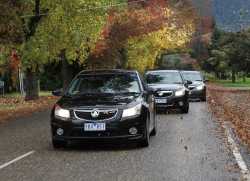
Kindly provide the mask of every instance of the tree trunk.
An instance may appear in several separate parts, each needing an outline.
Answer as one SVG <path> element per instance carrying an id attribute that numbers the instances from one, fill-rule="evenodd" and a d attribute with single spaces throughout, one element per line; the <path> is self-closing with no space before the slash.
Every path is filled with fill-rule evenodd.
<path id="1" fill-rule="evenodd" d="M 37 74 L 30 69 L 27 69 L 26 74 L 26 80 L 24 81 L 25 87 L 25 92 L 26 94 L 25 99 L 26 101 L 38 99 L 39 97 L 39 83 Z M 40 14 L 40 0 L 35 0 L 34 9 L 34 16 L 31 17 L 28 22 L 28 27 L 29 31 L 25 31 L 25 36 L 27 42 L 34 34 L 35 34 L 37 26 L 39 22 L 41 17 Z"/>
<path id="2" fill-rule="evenodd" d="M 119 62 L 117 66 L 115 67 L 118 69 L 123 69 L 127 68 L 127 66 L 126 68 L 128 60 L 127 55 L 127 50 L 125 48 L 121 48 L 119 51 Z"/>
<path id="3" fill-rule="evenodd" d="M 219 72 L 215 72 L 215 75 L 217 79 L 220 79 L 220 75 Z"/>
<path id="4" fill-rule="evenodd" d="M 246 83 L 246 74 L 247 73 L 243 72 L 243 82 Z"/>
<path id="5" fill-rule="evenodd" d="M 232 70 L 232 83 L 235 83 L 236 81 L 236 74 L 235 70 Z"/>
<path id="6" fill-rule="evenodd" d="M 73 75 L 71 68 L 71 67 L 68 62 L 66 58 L 66 54 L 65 56 L 66 50 L 62 50 L 60 54 L 61 63 L 62 63 L 61 69 L 61 73 L 63 82 L 63 90 L 65 91 L 69 85 L 72 79 Z"/>
<path id="7" fill-rule="evenodd" d="M 39 98 L 39 83 L 37 75 L 29 69 L 28 69 L 26 74 L 25 85 L 25 90 L 26 94 L 25 99 L 27 101 L 31 100 L 35 100 Z"/>

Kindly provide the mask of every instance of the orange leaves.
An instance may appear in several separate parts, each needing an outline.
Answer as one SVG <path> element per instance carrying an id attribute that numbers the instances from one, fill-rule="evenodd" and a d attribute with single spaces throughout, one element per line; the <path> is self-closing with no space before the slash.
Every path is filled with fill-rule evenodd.
<path id="1" fill-rule="evenodd" d="M 233 125 L 237 134 L 242 141 L 248 145 L 250 149 L 250 91 L 244 90 L 237 90 L 225 88 L 217 86 L 211 85 L 209 88 L 210 102 L 212 111 L 214 112 L 218 119 L 222 120 L 223 121 L 230 121 Z"/>
<path id="2" fill-rule="evenodd" d="M 41 97 L 40 99 L 33 101 L 25 102 L 23 98 L 19 97 L 14 97 L 0 98 L 0 113 L 1 117 L 0 119 L 0 123 L 10 119 L 13 119 L 19 117 L 23 117 L 31 114 L 36 111 L 39 111 L 47 109 L 51 107 L 56 102 L 57 98 L 50 96 L 46 97 Z"/>
<path id="3" fill-rule="evenodd" d="M 17 71 L 20 66 L 21 63 L 20 58 L 17 54 L 16 50 L 12 50 L 11 53 L 10 59 L 9 66 L 12 71 Z"/>
<path id="4" fill-rule="evenodd" d="M 136 4 L 128 1 L 128 8 L 119 11 L 111 10 L 109 16 L 107 19 L 108 22 L 102 32 L 102 36 L 97 43 L 95 49 L 90 53 L 92 54 L 91 59 L 91 64 L 96 64 L 96 61 L 101 61 L 100 64 L 107 64 L 107 62 L 102 62 L 109 60 L 119 59 L 119 51 L 125 47 L 127 42 L 130 38 L 145 35 L 151 32 L 157 31 L 163 28 L 166 24 L 166 14 L 167 2 L 164 0 L 148 0 L 150 1 L 141 2 Z M 98 60 L 94 61 L 96 56 Z M 110 63 L 114 64 L 115 62 Z"/>
<path id="5" fill-rule="evenodd" d="M 89 61 L 90 68 L 114 68 L 118 67 L 123 68 L 139 68 L 136 66 L 130 66 L 131 64 L 135 65 L 135 63 L 140 66 L 139 70 L 143 72 L 145 67 L 152 68 L 154 67 L 154 61 L 161 51 L 177 48 L 185 48 L 186 44 L 191 40 L 191 36 L 195 29 L 195 22 L 192 9 L 187 6 L 180 8 L 175 7 L 165 0 L 148 0 L 136 4 L 132 1 L 128 1 L 128 8 L 118 11 L 112 10 L 109 14 L 108 21 L 102 33 L 102 38 L 100 38 L 91 54 Z"/>

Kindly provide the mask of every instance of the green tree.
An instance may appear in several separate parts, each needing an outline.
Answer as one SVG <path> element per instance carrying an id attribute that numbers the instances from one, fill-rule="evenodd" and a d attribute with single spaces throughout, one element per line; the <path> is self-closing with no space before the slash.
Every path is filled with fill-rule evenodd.
<path id="1" fill-rule="evenodd" d="M 94 47 L 96 42 L 100 35 L 107 18 L 108 8 L 102 8 L 120 2 L 120 0 L 114 0 L 110 1 L 106 0 L 69 0 L 65 1 L 57 0 L 49 1 L 47 0 L 35 1 L 40 4 L 38 8 L 35 4 L 35 15 L 25 20 L 25 24 L 28 30 L 28 36 L 23 44 L 22 43 L 21 51 L 23 66 L 26 71 L 28 77 L 37 77 L 44 64 L 51 62 L 60 62 L 62 65 L 62 78 L 64 81 L 64 89 L 72 78 L 68 70 L 68 65 L 76 62 L 80 65 L 82 65 L 93 47 Z M 36 93 L 32 95 L 28 99 L 37 98 L 37 90 L 32 91 L 32 86 L 30 91 Z M 35 22 L 35 18 L 39 24 L 29 22 Z M 33 27 L 29 25 L 33 23 Z M 32 83 L 32 80 L 28 81 Z"/>
<path id="2" fill-rule="evenodd" d="M 248 52 L 250 45 L 250 30 L 246 31 L 236 32 L 237 33 L 231 32 L 225 32 L 217 30 L 215 30 L 210 48 L 210 58 L 204 61 L 203 64 L 203 68 L 208 71 L 212 71 L 216 73 L 216 75 L 218 75 L 231 71 L 232 82 L 236 82 L 236 76 L 238 72 L 243 72 L 243 79 L 249 71 L 250 69 L 250 63 L 249 59 L 250 55 L 249 50 Z"/>

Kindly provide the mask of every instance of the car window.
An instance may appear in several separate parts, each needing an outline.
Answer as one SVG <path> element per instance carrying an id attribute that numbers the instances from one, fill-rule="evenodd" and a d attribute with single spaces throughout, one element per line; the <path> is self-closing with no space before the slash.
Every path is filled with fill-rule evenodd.
<path id="1" fill-rule="evenodd" d="M 182 84 L 183 82 L 182 78 L 179 72 L 153 72 L 155 73 L 150 73 L 146 75 L 146 80 L 148 84 Z"/>
<path id="2" fill-rule="evenodd" d="M 69 89 L 68 94 L 73 95 L 91 93 L 89 94 L 96 93 L 107 93 L 111 94 L 128 93 L 140 93 L 140 88 L 138 79 L 136 75 L 123 75 L 108 74 L 104 75 L 82 75 L 75 79 L 72 83 Z"/>

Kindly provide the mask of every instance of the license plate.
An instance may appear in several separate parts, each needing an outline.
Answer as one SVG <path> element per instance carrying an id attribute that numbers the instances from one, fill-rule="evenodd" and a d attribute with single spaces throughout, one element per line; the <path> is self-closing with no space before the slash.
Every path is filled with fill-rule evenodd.
<path id="1" fill-rule="evenodd" d="M 156 101 L 155 99 L 156 103 L 161 104 L 167 103 L 167 99 L 156 99 Z"/>
<path id="2" fill-rule="evenodd" d="M 104 123 L 85 123 L 84 126 L 84 131 L 105 131 L 106 129 L 106 124 Z"/>

